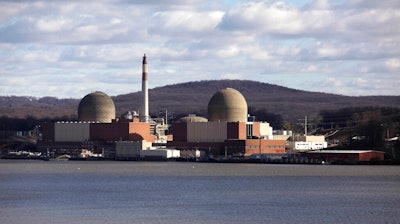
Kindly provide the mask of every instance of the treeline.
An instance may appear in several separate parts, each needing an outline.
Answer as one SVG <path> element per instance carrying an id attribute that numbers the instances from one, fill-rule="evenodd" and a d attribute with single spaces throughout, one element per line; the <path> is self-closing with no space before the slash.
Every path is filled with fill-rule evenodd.
<path id="1" fill-rule="evenodd" d="M 36 126 L 46 122 L 65 121 L 71 121 L 76 120 L 76 117 L 70 117 L 66 116 L 51 118 L 39 118 L 41 119 L 31 116 L 29 116 L 25 118 L 14 118 L 6 116 L 1 116 L 0 119 L 0 130 L 3 131 L 24 131 L 33 130 Z"/>
<path id="2" fill-rule="evenodd" d="M 320 112 L 321 119 L 320 126 L 326 129 L 330 128 L 345 127 L 353 127 L 361 123 L 367 123 L 372 121 L 381 123 L 386 125 L 392 123 L 400 122 L 400 109 L 391 107 L 349 107 L 336 110 L 324 110 Z"/>
<path id="3" fill-rule="evenodd" d="M 384 107 L 349 107 L 336 110 L 324 110 L 319 113 L 320 116 L 319 127 L 324 129 L 339 128 L 352 128 L 359 131 L 371 129 L 384 129 L 389 131 L 390 135 L 397 134 L 399 133 L 400 121 L 400 108 Z M 36 126 L 44 122 L 67 121 L 73 121 L 78 119 L 73 116 L 37 118 L 32 116 L 28 116 L 24 118 L 14 118 L 6 116 L 0 116 L 0 130 L 9 131 L 24 131 L 31 130 Z M 282 129 L 284 125 L 284 121 L 281 115 L 269 112 L 266 108 L 260 107 L 249 107 L 249 113 L 254 116 L 256 121 L 268 121 L 274 129 Z M 171 122 L 187 115 L 183 113 L 181 114 L 169 114 L 169 118 Z M 196 115 L 207 117 L 204 111 L 199 111 Z M 162 111 L 158 114 L 153 114 L 153 116 L 163 117 Z"/>
<path id="4" fill-rule="evenodd" d="M 382 145 L 385 138 L 391 138 L 400 135 L 400 108 L 382 107 L 350 107 L 337 110 L 333 110 L 329 111 L 325 110 L 320 112 L 321 120 L 320 127 L 327 129 L 341 128 L 347 130 L 349 135 L 349 144 L 353 146 L 378 147 Z"/>

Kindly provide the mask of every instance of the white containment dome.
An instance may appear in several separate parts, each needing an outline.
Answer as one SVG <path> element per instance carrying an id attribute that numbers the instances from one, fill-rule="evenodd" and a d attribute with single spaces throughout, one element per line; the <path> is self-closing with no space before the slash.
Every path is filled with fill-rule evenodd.
<path id="1" fill-rule="evenodd" d="M 110 123 L 116 117 L 115 106 L 113 100 L 106 94 L 100 91 L 96 91 L 85 96 L 80 102 L 78 108 L 78 120 L 81 121 L 93 122 Z"/>
<path id="2" fill-rule="evenodd" d="M 226 88 L 219 91 L 213 95 L 209 101 L 208 106 L 208 113 L 209 121 L 234 122 L 247 122 L 247 116 L 248 112 L 247 103 L 243 95 L 238 91 L 232 88 Z"/>

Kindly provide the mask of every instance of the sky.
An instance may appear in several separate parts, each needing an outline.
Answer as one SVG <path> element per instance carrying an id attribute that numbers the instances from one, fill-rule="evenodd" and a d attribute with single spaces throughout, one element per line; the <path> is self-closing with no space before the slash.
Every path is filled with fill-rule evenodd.
<path id="1" fill-rule="evenodd" d="M 93 91 L 102 91 L 111 96 L 141 91 L 141 69 L 142 57 L 146 53 L 149 70 L 149 88 L 194 81 L 230 79 L 252 80 L 302 90 L 354 96 L 379 95 L 400 95 L 400 1 L 396 0 L 315 0 L 254 1 L 250 0 L 91 0 L 0 0 L 0 96 L 21 96 L 69 98 L 80 98 Z"/>

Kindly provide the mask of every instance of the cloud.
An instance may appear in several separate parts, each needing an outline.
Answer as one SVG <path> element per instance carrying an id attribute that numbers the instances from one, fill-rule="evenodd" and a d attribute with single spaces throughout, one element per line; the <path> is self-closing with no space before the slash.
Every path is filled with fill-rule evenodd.
<path id="1" fill-rule="evenodd" d="M 153 20 L 152 26 L 150 26 L 149 31 L 153 33 L 159 34 L 161 32 L 174 33 L 183 35 L 187 35 L 187 33 L 191 33 L 208 32 L 212 31 L 219 23 L 223 15 L 223 12 L 217 11 L 204 12 L 182 11 L 166 11 L 162 12 L 158 12 L 154 13 L 152 20 Z"/>
<path id="2" fill-rule="evenodd" d="M 34 42 L 62 44 L 78 44 L 83 43 L 90 44 L 115 42 L 126 40 L 126 36 L 135 32 L 136 35 L 131 35 L 132 40 L 138 37 L 142 37 L 144 34 L 138 35 L 137 31 L 144 30 L 140 29 L 135 30 L 136 26 L 141 24 L 130 23 L 129 18 L 131 16 L 137 17 L 143 14 L 138 7 L 129 6 L 125 8 L 119 8 L 115 5 L 101 4 L 94 2 L 90 2 L 81 3 L 64 1 L 38 2 L 33 1 L 28 7 L 22 7 L 18 15 L 10 18 L 1 29 L 7 30 L 8 35 L 0 37 L 0 40 L 4 42 L 15 42 L 30 43 Z"/>
<path id="3" fill-rule="evenodd" d="M 396 71 L 398 71 L 399 73 L 400 69 L 400 58 L 390 58 L 385 61 L 385 65 L 388 69 Z"/>
<path id="4" fill-rule="evenodd" d="M 266 35 L 290 38 L 294 36 L 329 39 L 333 37 L 336 39 L 357 41 L 370 39 L 370 33 L 374 34 L 374 38 L 378 37 L 384 39 L 389 40 L 398 36 L 400 27 L 396 26 L 400 16 L 398 12 L 399 5 L 398 3 L 391 5 L 386 1 L 381 1 L 381 3 L 367 4 L 363 1 L 350 1 L 347 4 L 336 6 L 325 0 L 320 0 L 309 4 L 303 8 L 297 8 L 288 2 L 260 1 L 240 4 L 226 13 L 220 25 L 220 29 L 253 32 Z"/>
<path id="5" fill-rule="evenodd" d="M 111 95 L 140 91 L 141 58 L 145 52 L 148 56 L 151 82 L 150 87 L 190 81 L 229 78 L 247 79 L 284 85 L 292 88 L 352 95 L 375 95 L 379 94 L 400 95 L 397 78 L 400 68 L 400 25 L 399 2 L 390 0 L 375 1 L 351 0 L 347 1 L 311 0 L 300 3 L 293 1 L 258 0 L 250 1 L 172 0 L 165 1 L 121 0 L 86 1 L 8 1 L 2 0 L 0 6 L 0 90 L 0 95 L 7 94 L 43 96 L 48 94 L 60 97 L 81 96 L 88 92 L 99 89 Z M 21 80 L 40 84 L 28 87 Z"/>
<path id="6" fill-rule="evenodd" d="M 333 77 L 329 77 L 327 78 L 323 81 L 323 85 L 326 87 L 328 87 L 341 88 L 343 85 L 342 81 Z"/>
<path id="7" fill-rule="evenodd" d="M 56 19 L 41 19 L 36 22 L 36 26 L 37 26 L 39 32 L 56 32 L 67 29 L 71 25 L 72 21 L 68 19 L 60 18 Z"/>
<path id="8" fill-rule="evenodd" d="M 260 2 L 252 2 L 244 4 L 240 4 L 239 6 L 228 11 L 221 23 L 220 28 L 230 30 L 256 31 L 264 33 L 265 32 L 271 32 L 285 34 L 293 34 L 297 33 L 303 29 L 298 10 L 290 4 L 282 2 L 275 2 L 271 4 L 262 1 Z"/>
<path id="9" fill-rule="evenodd" d="M 318 48 L 317 47 L 316 52 L 317 56 L 323 58 L 337 58 L 343 56 L 345 53 L 346 55 L 346 50 L 337 48 L 338 47 L 332 46 L 322 46 Z"/>

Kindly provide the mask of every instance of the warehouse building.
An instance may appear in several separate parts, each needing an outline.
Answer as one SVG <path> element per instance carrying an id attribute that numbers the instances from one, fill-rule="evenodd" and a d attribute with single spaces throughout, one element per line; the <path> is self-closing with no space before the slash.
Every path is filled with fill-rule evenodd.
<path id="1" fill-rule="evenodd" d="M 321 150 L 319 151 L 310 151 L 306 153 L 307 157 L 310 158 L 321 159 L 328 162 L 336 162 L 353 163 L 357 162 L 376 161 L 380 161 L 384 160 L 384 152 L 371 150 Z"/>

